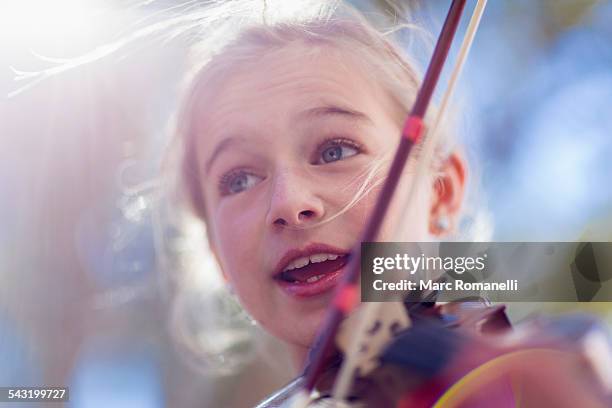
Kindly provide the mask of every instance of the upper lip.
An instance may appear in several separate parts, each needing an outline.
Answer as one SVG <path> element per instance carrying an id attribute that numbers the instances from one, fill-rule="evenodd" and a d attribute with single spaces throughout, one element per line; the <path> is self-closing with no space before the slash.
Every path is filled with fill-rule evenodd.
<path id="1" fill-rule="evenodd" d="M 329 245 L 320 243 L 312 243 L 301 249 L 292 249 L 286 252 L 277 263 L 273 275 L 275 277 L 279 276 L 288 265 L 292 261 L 301 257 L 309 256 L 315 254 L 323 253 L 341 255 L 347 255 L 350 251 Z"/>

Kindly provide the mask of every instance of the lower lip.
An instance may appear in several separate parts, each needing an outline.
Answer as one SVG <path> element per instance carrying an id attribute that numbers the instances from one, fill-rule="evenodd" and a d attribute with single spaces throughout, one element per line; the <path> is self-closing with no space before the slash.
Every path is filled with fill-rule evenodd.
<path id="1" fill-rule="evenodd" d="M 322 278 L 314 282 L 290 282 L 279 280 L 277 282 L 284 291 L 290 295 L 299 298 L 308 298 L 328 292 L 336 286 L 347 265 L 345 263 L 342 267 L 335 271 L 326 273 Z"/>

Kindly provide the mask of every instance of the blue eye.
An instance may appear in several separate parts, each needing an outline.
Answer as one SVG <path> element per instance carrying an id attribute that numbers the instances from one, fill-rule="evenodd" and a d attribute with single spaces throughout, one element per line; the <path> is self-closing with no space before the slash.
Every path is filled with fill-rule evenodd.
<path id="1" fill-rule="evenodd" d="M 239 193 L 247 190 L 258 184 L 263 178 L 252 173 L 250 173 L 244 170 L 235 170 L 237 171 L 232 171 L 223 175 L 219 184 L 221 195 L 230 195 Z"/>
<path id="2" fill-rule="evenodd" d="M 354 156 L 360 153 L 360 149 L 358 145 L 351 141 L 343 139 L 337 139 L 328 142 L 326 147 L 320 151 L 320 156 L 316 164 L 324 164 L 333 162 L 345 159 L 349 157 Z"/>

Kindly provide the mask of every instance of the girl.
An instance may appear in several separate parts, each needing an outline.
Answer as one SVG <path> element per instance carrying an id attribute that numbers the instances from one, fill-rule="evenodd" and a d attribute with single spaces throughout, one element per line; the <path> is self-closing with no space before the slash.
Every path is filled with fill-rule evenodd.
<path id="1" fill-rule="evenodd" d="M 363 230 L 399 141 L 402 126 L 420 85 L 415 64 L 394 44 L 348 7 L 322 8 L 313 17 L 249 25 L 210 58 L 198 66 L 189 84 L 178 121 L 177 138 L 182 188 L 193 212 L 205 223 L 209 245 L 227 281 L 248 313 L 266 330 L 288 344 L 297 367 L 301 366 L 318 330 L 332 294 L 344 272 L 348 254 Z M 461 215 L 468 174 L 467 165 L 448 134 L 436 148 L 436 158 L 425 178 L 414 180 L 414 163 L 408 163 L 399 191 L 408 191 L 409 183 L 418 183 L 418 201 L 410 208 L 404 208 L 401 193 L 395 197 L 378 239 L 421 241 L 436 239 L 455 232 Z M 395 234 L 400 219 L 409 220 Z"/>

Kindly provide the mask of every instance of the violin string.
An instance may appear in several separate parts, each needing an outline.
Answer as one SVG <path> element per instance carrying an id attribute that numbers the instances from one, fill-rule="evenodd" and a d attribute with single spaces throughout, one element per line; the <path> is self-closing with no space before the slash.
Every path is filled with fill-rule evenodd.
<path id="1" fill-rule="evenodd" d="M 450 101 L 470 50 L 488 0 L 478 0 L 471 18 L 446 90 L 432 128 L 431 137 L 423 137 L 424 148 L 415 179 L 419 180 L 426 171 L 433 156 L 433 152 L 435 147 L 437 130 Z M 364 303 L 363 319 L 358 326 L 347 351 L 347 356 L 341 367 L 333 388 L 332 396 L 335 401 L 344 401 L 349 392 L 357 362 L 351 356 L 355 355 L 367 332 L 367 328 L 374 322 L 381 307 L 379 302 Z M 417 183 L 413 182 L 410 187 L 407 202 L 410 203 L 414 202 Z M 407 225 L 402 222 L 397 225 Z"/>

